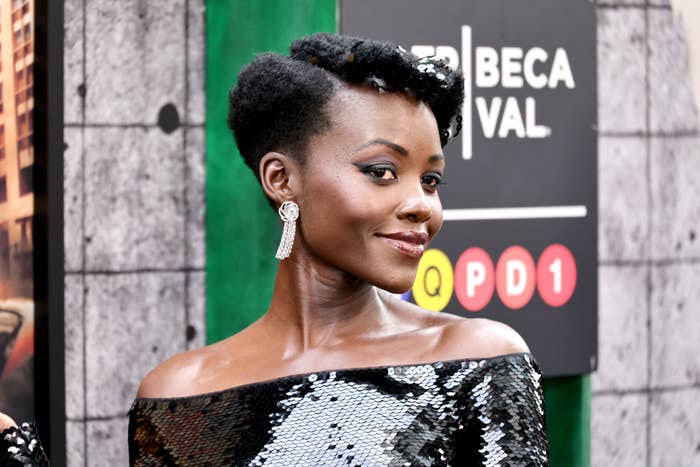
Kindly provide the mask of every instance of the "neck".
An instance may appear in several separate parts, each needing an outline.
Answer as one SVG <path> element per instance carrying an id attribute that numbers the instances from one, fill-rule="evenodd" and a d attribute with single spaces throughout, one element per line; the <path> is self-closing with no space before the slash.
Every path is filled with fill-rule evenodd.
<path id="1" fill-rule="evenodd" d="M 388 312 L 375 287 L 348 274 L 309 258 L 301 258 L 294 256 L 280 262 L 270 308 L 261 321 L 267 328 L 276 341 L 283 345 L 282 354 L 286 357 L 294 356 L 306 351 L 323 346 L 330 346 L 342 342 L 344 336 L 361 336 L 380 329 L 389 319 Z"/>

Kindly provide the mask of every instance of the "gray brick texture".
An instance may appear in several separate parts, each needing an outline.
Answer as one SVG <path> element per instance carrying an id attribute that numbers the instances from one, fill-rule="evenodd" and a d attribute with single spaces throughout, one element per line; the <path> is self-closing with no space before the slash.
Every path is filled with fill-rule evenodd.
<path id="1" fill-rule="evenodd" d="M 681 19 L 671 10 L 668 0 L 640 1 L 598 1 L 599 203 L 599 369 L 592 377 L 592 466 L 681 466 L 700 465 L 700 444 L 697 397 L 700 393 L 700 330 L 696 311 L 700 305 L 700 240 L 696 237 L 700 224 L 700 123 L 693 99 L 688 68 L 688 48 Z"/>
<path id="2" fill-rule="evenodd" d="M 101 0 L 65 0 L 64 73 L 64 183 L 66 395 L 67 462 L 69 466 L 128 465 L 126 415 L 141 380 L 150 369 L 173 354 L 205 344 L 205 283 L 204 194 L 205 172 L 204 123 L 204 0 L 111 1 Z"/>

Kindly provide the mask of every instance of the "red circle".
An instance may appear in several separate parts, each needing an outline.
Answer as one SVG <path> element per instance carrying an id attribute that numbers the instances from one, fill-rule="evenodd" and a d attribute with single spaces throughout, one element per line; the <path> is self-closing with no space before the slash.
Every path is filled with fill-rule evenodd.
<path id="1" fill-rule="evenodd" d="M 535 266 L 531 255 L 524 247 L 516 245 L 508 248 L 501 254 L 496 267 L 496 289 L 499 297 L 505 306 L 511 309 L 519 309 L 525 306 L 530 300 L 534 292 L 535 286 Z"/>
<path id="2" fill-rule="evenodd" d="M 537 285 L 538 291 L 543 301 L 548 305 L 554 307 L 560 307 L 567 303 L 575 290 L 577 278 L 577 270 L 575 261 L 573 256 L 569 249 L 563 245 L 559 244 L 554 244 L 547 247 L 540 256 L 537 266 Z"/>
<path id="3" fill-rule="evenodd" d="M 493 295 L 495 286 L 494 267 L 491 259 L 487 252 L 475 246 L 464 251 L 460 256 L 455 267 L 455 293 L 459 301 L 465 309 L 472 312 L 476 312 L 482 310 L 490 301 Z"/>

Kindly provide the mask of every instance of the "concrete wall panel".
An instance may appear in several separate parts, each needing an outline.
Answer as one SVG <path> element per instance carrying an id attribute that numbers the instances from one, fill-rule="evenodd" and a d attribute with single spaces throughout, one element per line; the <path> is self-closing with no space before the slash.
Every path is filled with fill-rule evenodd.
<path id="1" fill-rule="evenodd" d="M 70 420 L 77 420 L 85 417 L 84 390 L 84 363 L 85 359 L 84 346 L 84 295 L 84 277 L 80 274 L 67 274 L 64 281 L 65 287 L 64 307 L 65 371 L 65 386 L 66 396 L 65 403 L 66 417 Z"/>
<path id="2" fill-rule="evenodd" d="M 651 465 L 661 467 L 695 466 L 700 465 L 700 405 L 698 401 L 700 397 L 700 388 L 696 387 L 683 390 L 658 393 L 652 395 L 650 419 L 651 433 Z"/>
<path id="3" fill-rule="evenodd" d="M 700 341 L 700 324 L 698 324 L 698 311 L 700 307 L 700 264 L 674 264 L 654 267 L 652 283 L 652 307 L 651 312 L 652 326 L 651 387 L 662 387 L 684 385 L 700 385 L 700 353 L 698 348 Z"/>
<path id="4" fill-rule="evenodd" d="M 183 198 L 184 178 L 181 129 L 168 135 L 157 128 L 86 128 L 85 133 L 85 181 L 86 199 L 85 204 L 86 266 L 88 270 L 128 270 L 152 268 L 184 268 L 184 243 L 185 211 Z"/>
<path id="5" fill-rule="evenodd" d="M 192 128 L 187 133 L 186 151 L 185 149 L 187 167 L 186 184 L 187 216 L 186 238 L 187 250 L 186 267 L 204 268 L 205 264 L 205 216 L 205 180 L 206 176 L 205 161 L 204 128 Z"/>
<path id="6" fill-rule="evenodd" d="M 127 440 L 128 420 L 124 417 L 107 420 L 87 421 L 87 451 L 85 459 L 87 465 L 94 466 L 128 466 L 128 461 Z"/>
<path id="7" fill-rule="evenodd" d="M 598 179 L 599 223 L 598 227 L 599 243 L 599 259 L 603 261 L 644 259 L 648 257 L 648 238 L 649 204 L 647 172 L 647 142 L 641 137 L 599 137 L 599 166 Z"/>
<path id="8" fill-rule="evenodd" d="M 105 417 L 125 415 L 135 396 L 139 383 L 149 370 L 176 353 L 185 350 L 184 273 L 128 273 L 90 275 L 86 277 L 86 349 L 87 417 Z"/>
<path id="9" fill-rule="evenodd" d="M 598 65 L 598 131 L 611 133 L 630 132 L 641 132 L 646 130 L 645 112 L 647 104 L 645 82 L 645 32 L 644 11 L 639 9 L 621 9 L 598 9 L 598 45 L 597 49 Z"/>
<path id="10" fill-rule="evenodd" d="M 83 10 L 83 0 L 64 0 L 64 123 L 69 124 L 78 124 L 83 121 L 83 100 L 81 95 L 83 80 L 84 54 L 83 27 L 84 23 Z"/>
<path id="11" fill-rule="evenodd" d="M 688 51 L 681 19 L 669 9 L 649 9 L 649 54 L 650 106 L 650 128 L 652 132 L 688 132 L 700 130 L 700 120 L 694 103 L 689 75 L 688 58 Z"/>
<path id="12" fill-rule="evenodd" d="M 183 58 L 185 37 L 184 0 L 128 1 L 86 0 L 86 87 L 86 121 L 90 123 L 113 123 L 127 124 L 144 122 L 155 123 L 161 107 L 171 102 L 182 115 L 185 99 L 185 62 Z"/>
<path id="13" fill-rule="evenodd" d="M 592 388 L 594 392 L 599 391 L 643 389 L 647 384 L 648 353 L 647 298 L 647 269 L 634 266 L 600 266 L 599 271 L 599 301 L 602 312 L 599 316 L 599 336 L 598 371 L 592 375 Z"/>
<path id="14" fill-rule="evenodd" d="M 205 118 L 205 96 L 203 91 L 205 87 L 205 49 L 204 45 L 205 31 L 205 8 L 203 2 L 190 0 L 187 4 L 187 55 L 188 59 L 187 86 L 187 124 L 203 125 Z M 227 96 L 218 96 L 222 99 L 227 99 Z"/>
<path id="15" fill-rule="evenodd" d="M 188 272 L 188 320 L 188 326 L 186 331 L 187 343 L 187 348 L 192 349 L 201 347 L 206 344 L 206 308 L 205 304 L 206 292 L 206 279 L 204 271 Z"/>
<path id="16" fill-rule="evenodd" d="M 700 135 L 692 137 L 662 138 L 655 137 L 650 139 L 651 177 L 651 187 L 653 209 L 652 214 L 652 257 L 658 259 L 700 258 Z"/>
<path id="17" fill-rule="evenodd" d="M 79 421 L 81 422 L 68 421 L 66 427 L 66 464 L 69 466 L 81 466 L 86 465 L 85 452 L 85 444 L 86 422 Z"/>
<path id="18" fill-rule="evenodd" d="M 84 235 L 83 228 L 83 192 L 84 188 L 83 179 L 83 129 L 70 127 L 64 130 L 63 174 L 64 196 L 64 265 L 66 270 L 77 271 L 83 268 L 83 240 Z"/>
<path id="19" fill-rule="evenodd" d="M 65 227 L 66 283 L 65 296 L 67 455 L 68 466 L 127 465 L 127 413 L 142 377 L 157 364 L 179 351 L 205 345 L 204 198 L 204 0 L 148 1 L 65 0 L 65 168 Z"/>
<path id="20" fill-rule="evenodd" d="M 613 466 L 641 466 L 646 464 L 647 451 L 646 440 L 647 410 L 647 394 L 629 394 L 627 395 L 607 395 L 594 397 L 592 407 L 592 418 L 591 422 L 592 434 L 591 464 L 596 467 Z"/>

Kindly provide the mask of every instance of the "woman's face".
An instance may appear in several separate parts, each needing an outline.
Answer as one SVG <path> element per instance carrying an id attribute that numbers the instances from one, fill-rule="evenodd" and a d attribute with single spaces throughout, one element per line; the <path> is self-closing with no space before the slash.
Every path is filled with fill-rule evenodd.
<path id="1" fill-rule="evenodd" d="M 311 139 L 300 179 L 300 186 L 295 190 L 300 208 L 300 230 L 307 250 L 316 258 L 359 279 L 393 292 L 404 292 L 411 287 L 421 255 L 442 226 L 442 209 L 438 191 L 445 165 L 436 121 L 432 112 L 427 105 L 404 94 L 380 92 L 368 86 L 348 86 L 338 92 L 328 107 L 332 123 L 328 131 Z"/>

